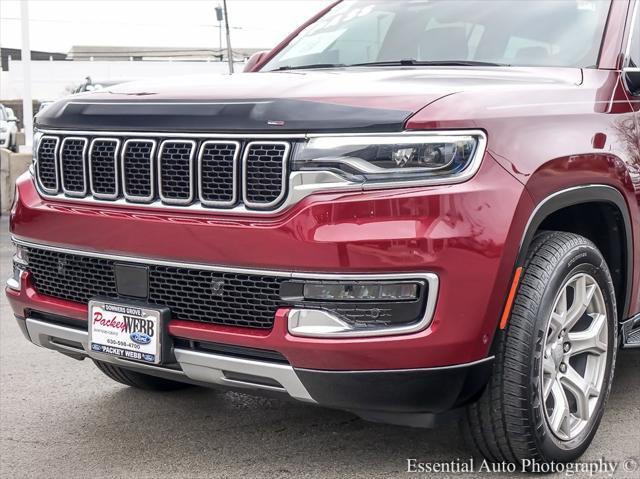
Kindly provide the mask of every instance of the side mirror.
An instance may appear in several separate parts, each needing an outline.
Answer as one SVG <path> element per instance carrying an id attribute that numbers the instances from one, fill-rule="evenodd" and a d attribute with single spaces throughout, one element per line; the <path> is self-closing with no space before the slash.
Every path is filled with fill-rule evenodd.
<path id="1" fill-rule="evenodd" d="M 243 72 L 252 72 L 254 68 L 258 65 L 268 52 L 269 51 L 262 51 L 252 54 L 247 62 L 244 67 Z"/>
<path id="2" fill-rule="evenodd" d="M 624 80 L 627 87 L 630 93 L 634 95 L 640 95 L 640 68 L 636 68 L 628 67 L 623 70 Z"/>

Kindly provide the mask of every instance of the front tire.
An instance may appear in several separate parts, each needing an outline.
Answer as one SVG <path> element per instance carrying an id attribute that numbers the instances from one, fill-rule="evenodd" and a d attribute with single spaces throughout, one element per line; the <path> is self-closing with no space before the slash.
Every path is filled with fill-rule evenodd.
<path id="1" fill-rule="evenodd" d="M 571 462 L 580 457 L 590 444 L 601 421 L 612 383 L 618 340 L 615 291 L 607 265 L 602 255 L 593 243 L 579 235 L 561 232 L 543 232 L 536 237 L 529 252 L 507 327 L 497 333 L 495 348 L 496 355 L 492 377 L 479 401 L 469 406 L 466 412 L 467 433 L 477 451 L 489 461 L 519 463 L 528 460 L 543 462 Z"/>

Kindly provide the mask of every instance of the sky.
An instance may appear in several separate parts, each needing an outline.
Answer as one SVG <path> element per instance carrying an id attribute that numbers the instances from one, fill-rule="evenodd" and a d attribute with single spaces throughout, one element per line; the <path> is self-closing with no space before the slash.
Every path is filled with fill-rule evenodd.
<path id="1" fill-rule="evenodd" d="M 214 8 L 222 2 L 215 0 L 29 0 L 30 32 L 31 49 L 67 53 L 73 45 L 218 48 L 219 38 Z M 257 48 L 271 48 L 302 23 L 326 6 L 331 4 L 333 0 L 228 0 L 232 47 Z M 0 46 L 10 48 L 21 48 L 20 12 L 20 0 L 0 0 Z"/>

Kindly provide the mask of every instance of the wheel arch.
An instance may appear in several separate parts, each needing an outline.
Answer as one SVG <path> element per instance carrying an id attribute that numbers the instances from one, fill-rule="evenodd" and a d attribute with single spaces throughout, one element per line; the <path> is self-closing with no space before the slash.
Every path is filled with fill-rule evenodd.
<path id="1" fill-rule="evenodd" d="M 616 213 L 616 218 L 606 217 L 605 219 L 615 224 L 618 229 L 617 234 L 614 238 L 620 247 L 620 278 L 617 284 L 618 314 L 621 321 L 625 319 L 631 306 L 631 296 L 633 288 L 633 240 L 631 216 L 625 199 L 622 193 L 614 187 L 607 185 L 592 184 L 574 187 L 556 192 L 548 196 L 537 205 L 529 219 L 521 240 L 515 268 L 524 266 L 528 251 L 537 232 L 545 229 L 545 225 L 557 225 L 557 219 L 562 218 L 562 214 L 594 206 L 608 207 Z M 562 226 L 556 229 L 582 234 L 582 230 L 573 227 L 563 228 Z M 615 266 L 608 262 L 613 259 L 607 255 L 607 251 L 602 251 L 610 266 Z M 598 229 L 591 224 L 588 224 L 592 230 Z M 598 241 L 594 241 L 599 247 Z"/>

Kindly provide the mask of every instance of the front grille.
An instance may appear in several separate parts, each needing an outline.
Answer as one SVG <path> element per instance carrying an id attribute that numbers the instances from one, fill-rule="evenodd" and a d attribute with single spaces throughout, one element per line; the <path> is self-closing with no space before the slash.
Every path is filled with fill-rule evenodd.
<path id="1" fill-rule="evenodd" d="M 42 188 L 47 192 L 57 192 L 58 188 L 57 165 L 57 160 L 59 140 L 57 137 L 43 137 L 38 145 L 37 154 L 37 173 L 39 182 Z"/>
<path id="2" fill-rule="evenodd" d="M 200 193 L 200 201 L 204 204 L 210 206 L 220 206 L 233 205 L 237 199 L 237 157 L 240 147 L 238 142 L 227 142 L 207 141 L 202 146 L 199 161 Z"/>
<path id="3" fill-rule="evenodd" d="M 141 138 L 121 136 L 111 137 L 89 135 L 85 136 L 48 135 L 41 137 L 38 147 L 37 175 L 41 189 L 45 195 L 62 195 L 78 199 L 91 197 L 103 201 L 122 200 L 129 203 L 144 204 L 158 203 L 175 206 L 199 205 L 205 208 L 230 209 L 243 206 L 247 209 L 266 211 L 276 209 L 283 201 L 286 194 L 290 153 L 294 144 L 289 141 L 214 140 L 203 138 L 188 139 L 159 136 Z M 57 168 L 61 169 L 61 180 L 58 181 Z"/>
<path id="4" fill-rule="evenodd" d="M 270 328 L 273 324 L 275 313 L 280 303 L 279 290 L 281 280 L 276 277 L 229 273 L 217 273 L 212 271 L 151 265 L 149 275 L 149 294 L 151 302 L 168 306 L 179 319 L 202 321 L 206 318 L 215 318 L 212 322 L 230 325 L 261 328 Z M 220 292 L 215 290 L 220 284 Z"/>
<path id="5" fill-rule="evenodd" d="M 149 303 L 169 307 L 174 318 L 208 323 L 266 329 L 272 327 L 277 309 L 281 304 L 279 293 L 283 277 L 227 272 L 150 264 L 149 269 Z M 25 251 L 29 263 L 28 267 L 35 289 L 43 295 L 85 304 L 95 297 L 118 298 L 115 277 L 115 260 L 105 259 L 28 247 Z"/>
<path id="6" fill-rule="evenodd" d="M 148 202 L 154 200 L 154 190 L 153 173 L 154 165 L 155 141 L 151 140 L 127 140 L 124 145 L 123 150 L 122 164 L 124 183 L 124 195 L 129 201 L 136 202 Z"/>
<path id="7" fill-rule="evenodd" d="M 61 299 L 83 303 L 88 303 L 89 299 L 96 296 L 117 298 L 113 261 L 104 259 L 74 255 L 33 248 L 26 249 L 29 265 L 28 269 L 31 273 L 36 288 L 41 294 Z"/>
<path id="8" fill-rule="evenodd" d="M 118 157 L 120 140 L 114 139 L 105 139 L 94 139 L 90 148 L 89 159 L 89 167 L 90 173 L 91 191 L 94 196 L 103 199 L 115 199 L 118 195 Z"/>
<path id="9" fill-rule="evenodd" d="M 289 150 L 289 144 L 280 142 L 266 142 L 264 143 L 251 143 L 247 148 L 244 161 L 246 190 L 245 191 L 245 203 L 257 207 L 268 207 L 278 202 L 284 193 L 283 175 L 286 167 L 285 161 Z"/>
<path id="10" fill-rule="evenodd" d="M 60 153 L 60 157 L 62 180 L 62 186 L 65 193 L 71 196 L 84 196 L 87 190 L 86 183 L 86 174 L 85 157 L 87 141 L 85 138 L 67 137 L 62 142 Z"/>
<path id="11" fill-rule="evenodd" d="M 160 195 L 163 200 L 168 203 L 181 204 L 188 204 L 193 200 L 194 178 L 193 158 L 195 147 L 195 142 L 191 141 L 170 141 L 163 142 L 159 156 Z"/>

